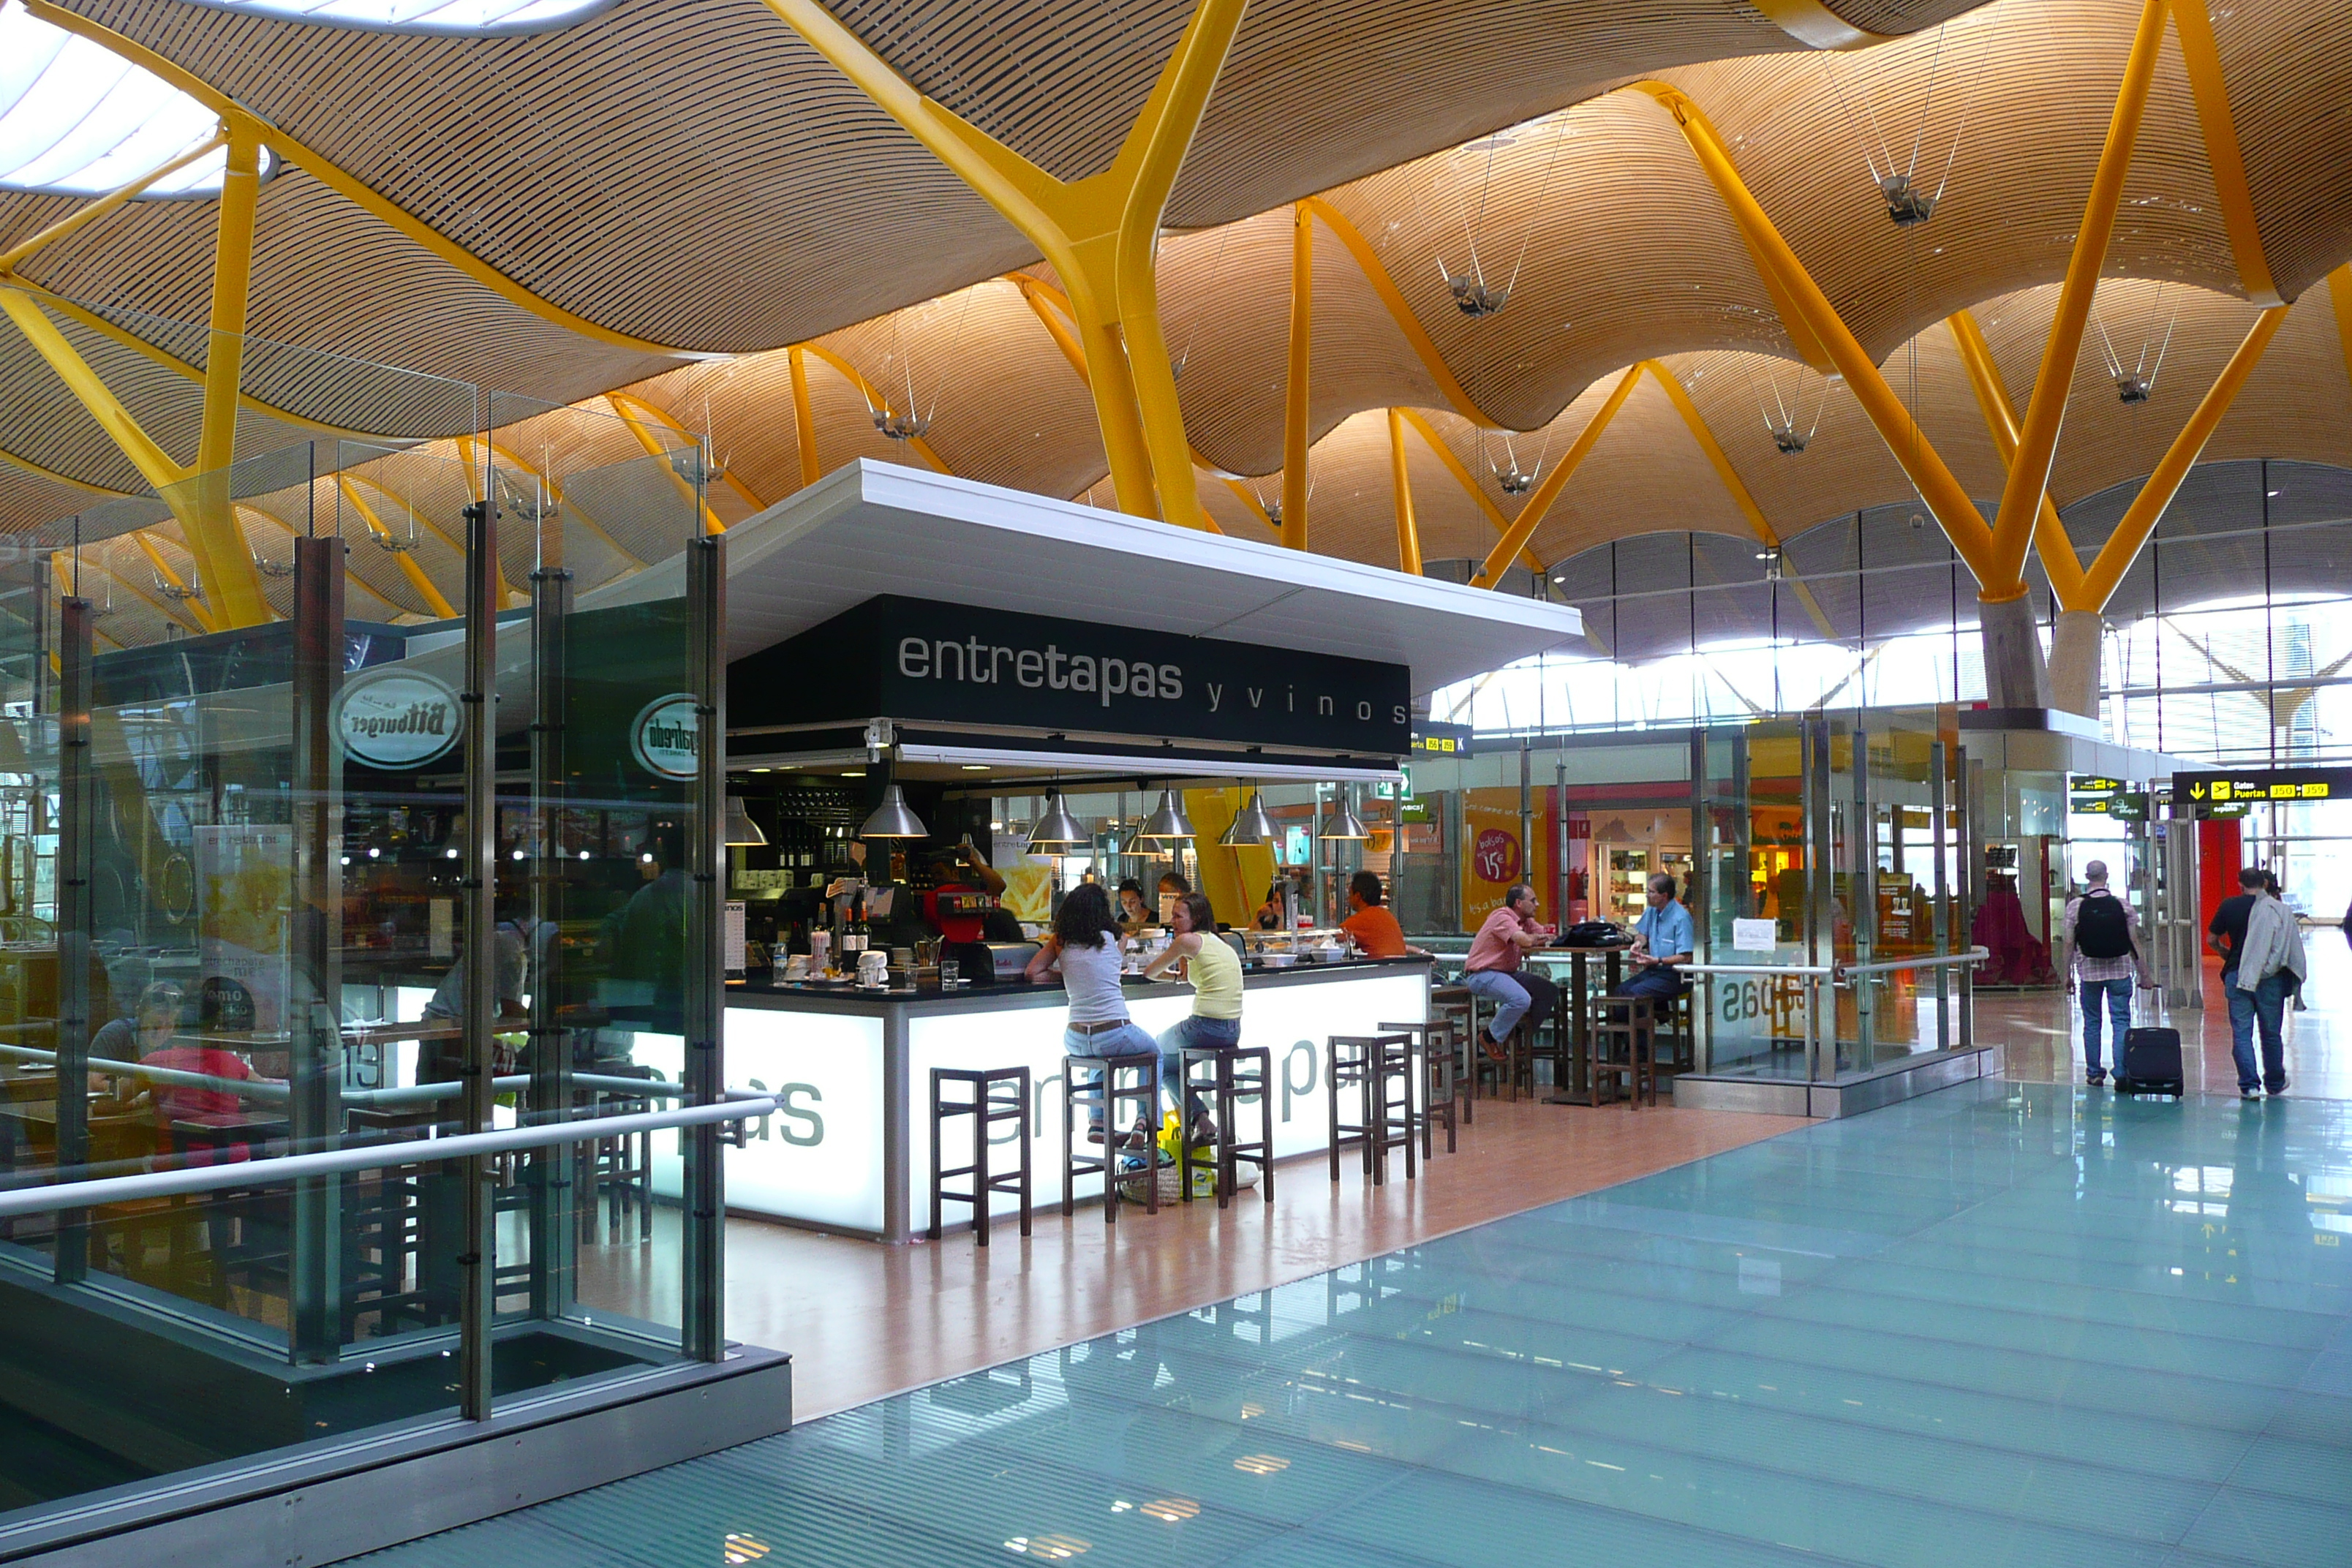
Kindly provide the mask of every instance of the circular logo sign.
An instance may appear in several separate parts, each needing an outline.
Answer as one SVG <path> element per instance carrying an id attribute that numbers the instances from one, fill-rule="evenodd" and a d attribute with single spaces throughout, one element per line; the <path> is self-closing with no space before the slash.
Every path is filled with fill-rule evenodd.
<path id="1" fill-rule="evenodd" d="M 646 770 L 664 778 L 682 781 L 695 778 L 698 768 L 698 718 L 695 698 L 690 694 L 676 693 L 655 700 L 639 711 L 631 729 L 631 749 L 634 759 Z"/>
<path id="2" fill-rule="evenodd" d="M 1499 828 L 1487 828 L 1479 833 L 1474 847 L 1474 862 L 1477 877 L 1487 882 L 1505 883 L 1516 877 L 1520 867 L 1520 850 L 1516 836 Z"/>
<path id="3" fill-rule="evenodd" d="M 393 668 L 358 679 L 346 685 L 337 704 L 336 731 L 345 756 L 371 767 L 408 770 L 441 756 L 462 739 L 463 713 L 456 694 L 436 678 L 419 672 Z"/>

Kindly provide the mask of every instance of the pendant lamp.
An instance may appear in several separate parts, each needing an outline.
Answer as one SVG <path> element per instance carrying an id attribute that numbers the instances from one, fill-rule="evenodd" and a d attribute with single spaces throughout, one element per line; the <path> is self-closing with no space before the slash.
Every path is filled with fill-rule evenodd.
<path id="1" fill-rule="evenodd" d="M 1325 840 L 1367 840 L 1370 836 L 1364 825 L 1348 802 L 1343 797 L 1339 803 L 1339 812 L 1329 820 L 1318 837 Z"/>
<path id="2" fill-rule="evenodd" d="M 1058 853 L 1072 846 L 1089 841 L 1090 836 L 1084 826 L 1066 808 L 1058 791 L 1049 793 L 1046 810 L 1032 829 L 1027 841 L 1028 850 Z"/>
<path id="3" fill-rule="evenodd" d="M 1223 846 L 1263 846 L 1273 842 L 1277 836 L 1277 830 L 1263 805 L 1262 792 L 1253 791 L 1250 800 L 1236 816 L 1218 841 Z"/>
<path id="4" fill-rule="evenodd" d="M 1159 805 L 1147 821 L 1138 837 L 1161 841 L 1191 839 L 1197 836 L 1184 815 L 1172 789 L 1165 789 Z"/>
<path id="5" fill-rule="evenodd" d="M 929 837 L 929 829 L 906 804 L 901 785 L 894 783 L 887 786 L 883 799 L 859 827 L 857 837 L 864 838 L 922 838 Z"/>
<path id="6" fill-rule="evenodd" d="M 723 842 L 730 847 L 759 847 L 767 844 L 766 837 L 749 816 L 743 796 L 730 795 L 725 797 Z"/>

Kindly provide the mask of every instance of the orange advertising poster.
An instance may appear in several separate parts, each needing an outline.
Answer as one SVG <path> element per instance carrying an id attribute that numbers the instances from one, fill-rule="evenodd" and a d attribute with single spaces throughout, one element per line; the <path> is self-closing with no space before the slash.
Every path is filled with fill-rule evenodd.
<path id="1" fill-rule="evenodd" d="M 1460 858 L 1460 889 L 1464 931 L 1475 931 L 1491 911 L 1501 904 L 1511 884 L 1529 881 L 1537 890 L 1541 920 L 1551 921 L 1551 837 L 1549 813 L 1539 810 L 1534 818 L 1535 852 L 1531 860 L 1520 840 L 1519 794 L 1516 787 L 1468 790 L 1464 804 L 1464 851 Z"/>

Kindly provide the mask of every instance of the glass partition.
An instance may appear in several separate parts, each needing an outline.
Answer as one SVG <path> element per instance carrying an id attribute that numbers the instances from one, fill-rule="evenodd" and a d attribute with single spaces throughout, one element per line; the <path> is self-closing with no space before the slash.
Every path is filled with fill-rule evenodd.
<path id="1" fill-rule="evenodd" d="M 42 1195 L 0 1217 L 0 1357 L 14 1390 L 58 1390 L 54 1400 L 0 1395 L 0 1444 L 64 1463 L 9 1468 L 29 1494 L 4 1525 L 91 1489 L 430 1414 L 479 1415 L 541 1386 L 720 1353 L 718 1126 L 602 1132 L 599 1121 L 720 1099 L 718 757 L 723 736 L 723 542 L 710 536 L 699 445 L 670 429 L 429 385 L 403 405 L 427 424 L 463 406 L 456 436 L 421 443 L 312 440 L 62 520 L 0 556 L 0 1197 Z M 447 1159 L 432 1139 L 578 1121 L 576 1141 Z M 199 1193 L 106 1185 L 69 1209 L 47 1195 L 81 1184 L 201 1172 Z M 359 1151 L 370 1164 L 289 1178 L 273 1169 L 284 1157 Z"/>

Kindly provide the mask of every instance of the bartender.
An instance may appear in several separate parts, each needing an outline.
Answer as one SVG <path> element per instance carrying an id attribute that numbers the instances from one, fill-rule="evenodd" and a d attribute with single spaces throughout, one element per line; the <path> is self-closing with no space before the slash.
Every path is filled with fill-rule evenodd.
<path id="1" fill-rule="evenodd" d="M 947 942 L 961 943 L 992 941 L 1022 941 L 1018 924 L 1001 906 L 980 911 L 943 912 L 940 908 L 941 896 L 961 893 L 981 893 L 1001 899 L 1006 886 L 1003 877 L 987 863 L 967 835 L 950 853 L 951 862 L 940 868 L 940 884 L 922 894 L 922 918 L 932 934 Z"/>

